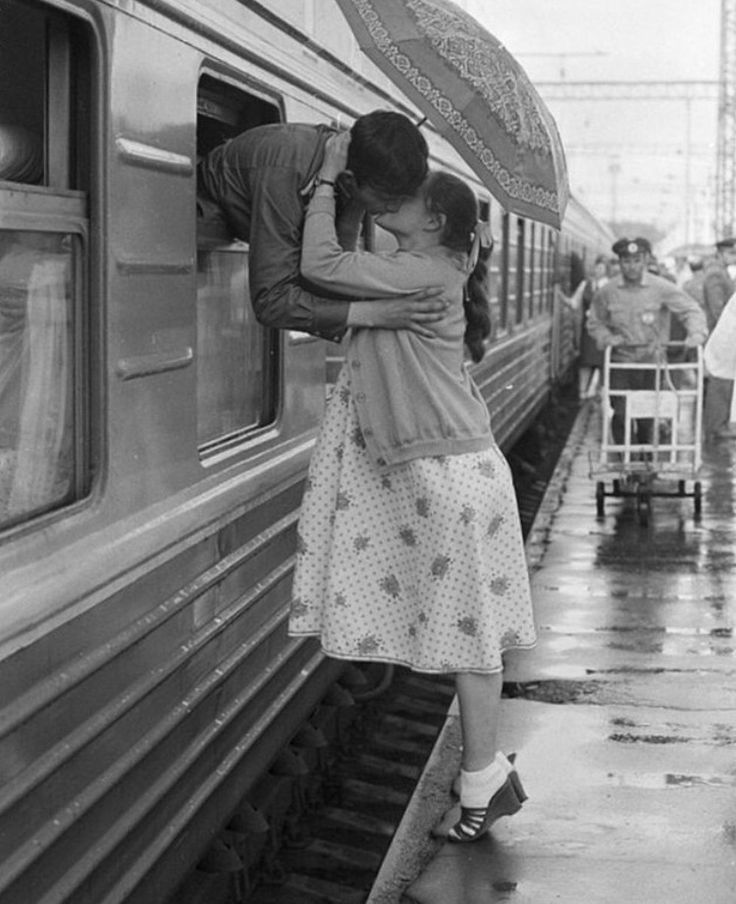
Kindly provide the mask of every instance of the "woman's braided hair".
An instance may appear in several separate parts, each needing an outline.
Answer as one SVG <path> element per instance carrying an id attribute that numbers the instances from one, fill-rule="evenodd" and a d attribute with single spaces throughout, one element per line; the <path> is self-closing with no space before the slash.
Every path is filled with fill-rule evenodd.
<path id="1" fill-rule="evenodd" d="M 439 171 L 430 173 L 425 188 L 425 200 L 429 211 L 445 215 L 445 225 L 441 243 L 452 250 L 467 254 L 471 248 L 478 223 L 478 204 L 474 192 L 463 180 L 449 173 Z M 466 283 L 463 300 L 466 322 L 464 340 L 473 362 L 477 363 L 484 357 L 486 349 L 484 340 L 491 334 L 491 320 L 489 300 L 485 288 L 488 270 L 488 262 L 493 247 L 480 247 L 476 264 Z"/>

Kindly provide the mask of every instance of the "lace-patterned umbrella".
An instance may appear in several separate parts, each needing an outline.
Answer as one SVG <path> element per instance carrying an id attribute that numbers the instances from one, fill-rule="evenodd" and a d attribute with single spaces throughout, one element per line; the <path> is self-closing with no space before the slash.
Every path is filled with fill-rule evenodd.
<path id="1" fill-rule="evenodd" d="M 362 50 L 457 150 L 505 209 L 559 228 L 569 195 L 565 155 L 554 119 L 523 69 L 502 44 L 470 15 L 448 0 L 337 0 Z"/>

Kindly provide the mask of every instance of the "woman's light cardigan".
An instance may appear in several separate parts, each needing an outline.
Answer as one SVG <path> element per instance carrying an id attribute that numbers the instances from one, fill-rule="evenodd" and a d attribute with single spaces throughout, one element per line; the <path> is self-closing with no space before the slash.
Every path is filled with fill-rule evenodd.
<path id="1" fill-rule="evenodd" d="M 379 253 L 360 251 L 344 252 L 338 244 L 334 226 L 334 198 L 331 191 L 319 187 L 312 198 L 305 222 L 301 267 L 303 275 L 317 285 L 352 298 L 378 299 L 405 295 L 430 286 L 443 286 L 442 297 L 451 304 L 432 339 L 407 330 L 354 328 L 348 344 L 346 362 L 350 369 L 351 389 L 367 451 L 381 471 L 419 457 L 450 455 L 482 450 L 494 444 L 487 407 L 465 364 L 464 345 L 465 318 L 462 300 L 468 259 L 441 246 L 419 252 L 398 251 Z"/>

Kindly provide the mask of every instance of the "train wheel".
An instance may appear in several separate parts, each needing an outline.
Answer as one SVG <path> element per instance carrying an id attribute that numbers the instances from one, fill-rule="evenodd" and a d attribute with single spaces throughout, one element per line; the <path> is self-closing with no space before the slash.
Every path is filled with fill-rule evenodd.
<path id="1" fill-rule="evenodd" d="M 702 511 L 702 486 L 700 481 L 696 481 L 693 488 L 694 506 L 694 513 L 696 520 L 700 519 Z"/>
<path id="2" fill-rule="evenodd" d="M 599 481 L 596 484 L 596 509 L 598 517 L 603 517 L 604 515 L 605 486 L 603 482 Z"/>
<path id="3" fill-rule="evenodd" d="M 642 527 L 648 526 L 651 506 L 651 495 L 649 491 L 641 488 L 641 485 L 637 491 L 637 511 L 639 523 Z"/>

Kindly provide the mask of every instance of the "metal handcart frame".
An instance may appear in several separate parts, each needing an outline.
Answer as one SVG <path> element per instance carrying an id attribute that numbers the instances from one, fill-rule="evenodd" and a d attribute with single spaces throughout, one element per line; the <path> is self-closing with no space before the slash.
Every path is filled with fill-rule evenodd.
<path id="1" fill-rule="evenodd" d="M 700 517 L 702 509 L 702 487 L 697 477 L 701 464 L 702 416 L 704 371 L 701 347 L 690 349 L 682 342 L 670 342 L 656 348 L 653 362 L 611 361 L 611 346 L 605 349 L 601 395 L 602 433 L 599 460 L 591 463 L 590 476 L 596 479 L 596 505 L 598 517 L 603 517 L 606 497 L 635 496 L 639 521 L 644 526 L 648 525 L 652 496 L 693 497 L 695 519 Z M 651 374 L 645 381 L 652 388 L 640 389 L 620 389 L 611 386 L 611 375 L 624 370 Z M 612 430 L 614 404 L 625 409 L 623 416 L 623 441 L 615 442 Z M 652 441 L 636 442 L 638 421 L 648 422 Z M 691 492 L 687 488 L 687 480 L 694 481 Z M 611 480 L 611 489 L 607 490 L 606 479 Z M 634 350 L 638 346 L 617 346 Z"/>

